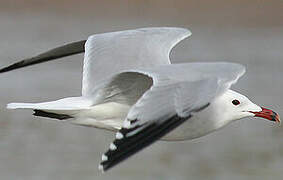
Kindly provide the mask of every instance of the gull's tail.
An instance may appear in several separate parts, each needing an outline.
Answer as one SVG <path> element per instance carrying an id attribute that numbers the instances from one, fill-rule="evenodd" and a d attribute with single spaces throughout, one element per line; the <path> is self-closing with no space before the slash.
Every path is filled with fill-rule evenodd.
<path id="1" fill-rule="evenodd" d="M 8 110 L 9 109 L 30 109 L 34 110 L 34 115 L 36 116 L 47 117 L 55 119 L 63 120 L 73 118 L 76 114 L 82 110 L 88 109 L 92 104 L 92 102 L 82 97 L 72 97 L 70 98 L 66 98 L 55 101 L 39 103 L 11 103 L 7 105 Z"/>

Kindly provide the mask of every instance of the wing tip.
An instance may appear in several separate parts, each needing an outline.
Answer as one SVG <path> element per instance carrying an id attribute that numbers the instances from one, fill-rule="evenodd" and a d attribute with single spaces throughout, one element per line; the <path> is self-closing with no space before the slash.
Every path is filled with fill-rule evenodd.
<path id="1" fill-rule="evenodd" d="M 12 70 L 15 69 L 14 64 L 7 66 L 0 69 L 0 73 L 4 73 Z"/>
<path id="2" fill-rule="evenodd" d="M 98 168 L 100 172 L 105 173 L 104 166 L 101 164 L 99 164 Z"/>

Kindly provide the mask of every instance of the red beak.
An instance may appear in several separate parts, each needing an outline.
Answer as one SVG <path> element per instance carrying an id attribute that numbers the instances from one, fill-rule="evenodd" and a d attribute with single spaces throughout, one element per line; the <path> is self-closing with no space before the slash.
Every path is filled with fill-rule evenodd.
<path id="1" fill-rule="evenodd" d="M 250 112 L 256 115 L 255 116 L 255 117 L 259 117 L 264 118 L 271 121 L 280 122 L 280 118 L 278 114 L 275 112 L 269 109 L 268 109 L 261 107 L 262 109 L 262 111 L 258 112 Z"/>

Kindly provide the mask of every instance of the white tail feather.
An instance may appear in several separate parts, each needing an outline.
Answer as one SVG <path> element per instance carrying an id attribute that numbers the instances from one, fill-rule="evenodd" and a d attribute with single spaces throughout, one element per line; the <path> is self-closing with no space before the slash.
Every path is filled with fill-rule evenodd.
<path id="1" fill-rule="evenodd" d="M 59 99 L 59 100 L 47 102 L 39 103 L 11 103 L 7 105 L 7 108 L 10 109 L 29 109 L 48 110 L 59 110 L 57 111 L 64 110 L 77 110 L 86 109 L 90 107 L 93 104 L 92 101 L 86 99 L 82 97 L 71 97 L 69 98 Z"/>
<path id="2" fill-rule="evenodd" d="M 7 109 L 35 109 L 36 104 L 28 103 L 11 103 L 7 104 Z"/>

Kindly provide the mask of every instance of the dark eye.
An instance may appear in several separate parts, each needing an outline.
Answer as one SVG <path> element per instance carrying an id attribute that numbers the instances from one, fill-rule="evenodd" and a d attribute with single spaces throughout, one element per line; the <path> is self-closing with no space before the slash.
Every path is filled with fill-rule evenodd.
<path id="1" fill-rule="evenodd" d="M 234 101 L 233 99 L 232 103 L 235 105 L 239 105 L 241 103 L 239 101 L 235 99 Z"/>

